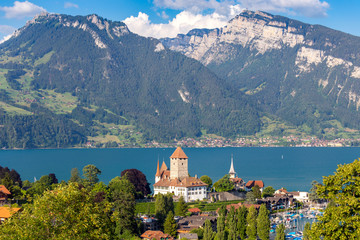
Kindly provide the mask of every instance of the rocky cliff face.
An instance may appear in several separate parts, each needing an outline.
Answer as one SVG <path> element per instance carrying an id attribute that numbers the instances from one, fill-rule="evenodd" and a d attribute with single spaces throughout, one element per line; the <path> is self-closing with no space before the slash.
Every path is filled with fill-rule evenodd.
<path id="1" fill-rule="evenodd" d="M 219 29 L 203 29 L 193 30 L 185 35 L 179 35 L 174 39 L 167 38 L 161 40 L 166 47 L 198 60 L 232 84 L 257 100 L 264 109 L 296 124 L 306 124 L 320 123 L 325 119 L 336 119 L 349 126 L 360 127 L 360 123 L 352 120 L 347 116 L 358 117 L 360 104 L 360 63 L 359 59 L 360 38 L 321 26 L 307 24 L 294 20 L 261 12 L 244 11 L 229 22 L 227 26 Z M 305 118 L 296 113 L 306 111 Z M 313 119 L 311 123 L 308 122 L 307 118 Z"/>

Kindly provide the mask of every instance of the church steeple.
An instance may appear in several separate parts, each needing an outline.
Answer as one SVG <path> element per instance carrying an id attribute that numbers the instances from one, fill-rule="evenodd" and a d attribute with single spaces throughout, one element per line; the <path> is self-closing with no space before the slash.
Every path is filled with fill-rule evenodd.
<path id="1" fill-rule="evenodd" d="M 231 155 L 231 164 L 229 172 L 229 177 L 231 178 L 235 178 L 236 174 L 235 169 L 234 171 L 233 160 L 233 155 Z"/>
<path id="2" fill-rule="evenodd" d="M 157 170 L 155 176 L 155 183 L 159 181 L 161 177 L 161 175 L 159 167 L 159 160 L 158 158 L 157 165 Z"/>

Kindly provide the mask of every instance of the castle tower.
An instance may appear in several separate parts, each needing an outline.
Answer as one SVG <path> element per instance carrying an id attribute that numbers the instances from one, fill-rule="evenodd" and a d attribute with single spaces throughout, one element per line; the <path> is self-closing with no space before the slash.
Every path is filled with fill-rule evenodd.
<path id="1" fill-rule="evenodd" d="M 234 169 L 233 162 L 233 154 L 231 157 L 231 164 L 229 172 L 229 177 L 231 178 L 235 178 L 236 177 L 236 173 Z"/>
<path id="2" fill-rule="evenodd" d="M 174 152 L 170 157 L 170 178 L 173 179 L 177 178 L 182 179 L 188 177 L 188 158 L 184 152 L 181 148 L 182 147 L 177 147 L 177 148 Z"/>

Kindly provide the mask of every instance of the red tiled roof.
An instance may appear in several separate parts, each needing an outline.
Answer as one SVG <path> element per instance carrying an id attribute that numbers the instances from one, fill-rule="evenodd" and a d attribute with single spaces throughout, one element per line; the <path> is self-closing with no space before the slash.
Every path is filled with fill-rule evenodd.
<path id="1" fill-rule="evenodd" d="M 253 206 L 256 208 L 254 209 L 259 209 L 261 205 L 259 204 L 252 204 L 242 203 L 240 202 L 236 204 L 232 204 L 226 205 L 226 208 L 229 212 L 232 206 L 233 206 L 235 210 L 236 210 L 241 207 L 244 206 L 247 208 L 251 208 L 249 207 Z M 219 212 L 217 211 L 221 208 L 218 208 L 216 212 Z"/>
<path id="2" fill-rule="evenodd" d="M 160 173 L 162 173 L 162 172 L 167 170 L 167 167 L 164 161 L 163 161 L 162 165 L 160 169 Z"/>
<path id="3" fill-rule="evenodd" d="M 192 213 L 198 213 L 202 211 L 198 208 L 191 208 L 187 210 Z"/>
<path id="4" fill-rule="evenodd" d="M 11 195 L 10 191 L 3 185 L 0 185 L 0 192 L 2 192 L 7 195 Z"/>
<path id="5" fill-rule="evenodd" d="M 12 215 L 20 210 L 20 208 L 16 208 L 4 207 L 0 207 L 0 218 L 8 218 L 12 216 Z"/>
<path id="6" fill-rule="evenodd" d="M 190 187 L 203 186 L 207 186 L 207 184 L 203 182 L 199 179 L 194 177 L 187 177 L 180 180 L 179 178 L 171 179 L 162 179 L 160 180 L 152 186 L 160 186 L 167 187 L 171 186 L 180 187 Z"/>
<path id="7" fill-rule="evenodd" d="M 260 187 L 261 188 L 265 187 L 264 186 L 264 184 L 262 180 L 251 180 L 247 182 L 246 185 L 247 188 L 251 188 L 255 186 L 256 185 Z"/>
<path id="8" fill-rule="evenodd" d="M 235 183 L 240 183 L 244 180 L 241 178 L 229 178 L 229 180 Z"/>
<path id="9" fill-rule="evenodd" d="M 163 233 L 162 231 L 157 231 L 149 230 L 145 232 L 140 236 L 143 238 L 151 239 L 151 240 L 155 238 L 157 240 L 165 239 L 174 240 L 174 239 L 171 235 Z"/>
<path id="10" fill-rule="evenodd" d="M 177 148 L 170 157 L 171 158 L 180 158 L 185 159 L 183 158 L 187 159 L 188 158 L 184 152 L 181 147 L 177 147 Z"/>

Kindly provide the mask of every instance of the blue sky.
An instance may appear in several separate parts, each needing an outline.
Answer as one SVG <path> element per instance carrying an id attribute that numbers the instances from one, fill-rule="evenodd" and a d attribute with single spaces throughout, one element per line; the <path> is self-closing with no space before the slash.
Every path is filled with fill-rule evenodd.
<path id="1" fill-rule="evenodd" d="M 71 0 L 67 1 L 59 0 L 36 0 L 20 1 L 0 0 L 0 40 L 25 24 L 29 20 L 42 11 L 74 15 L 86 15 L 94 13 L 113 21 L 124 21 L 132 31 L 144 36 L 161 37 L 173 37 L 178 33 L 184 33 L 194 28 L 211 28 L 220 27 L 244 9 L 255 10 L 260 10 L 288 17 L 312 24 L 319 24 L 355 35 L 360 36 L 360 1 L 356 0 L 242 0 L 129 0 Z"/>

